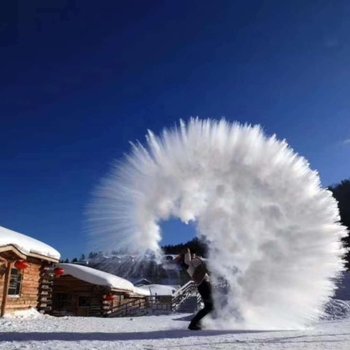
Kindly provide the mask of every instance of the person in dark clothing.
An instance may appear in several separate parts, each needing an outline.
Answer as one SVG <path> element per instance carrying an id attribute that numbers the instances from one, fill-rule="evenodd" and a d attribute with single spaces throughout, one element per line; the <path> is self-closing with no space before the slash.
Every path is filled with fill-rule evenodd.
<path id="1" fill-rule="evenodd" d="M 191 254 L 191 252 L 188 248 L 186 251 L 179 255 L 176 259 L 179 264 L 185 269 L 197 286 L 198 291 L 201 296 L 202 300 L 204 304 L 204 308 L 198 311 L 191 321 L 188 327 L 191 330 L 201 330 L 201 320 L 209 313 L 213 310 L 213 306 L 212 291 L 208 272 L 205 263 L 202 258 Z"/>

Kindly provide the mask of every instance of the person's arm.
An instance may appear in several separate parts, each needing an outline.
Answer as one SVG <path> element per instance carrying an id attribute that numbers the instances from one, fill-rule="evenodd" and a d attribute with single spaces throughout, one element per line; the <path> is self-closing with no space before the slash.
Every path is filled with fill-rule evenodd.
<path id="1" fill-rule="evenodd" d="M 188 248 L 186 252 L 185 251 L 184 260 L 185 264 L 187 264 L 189 266 L 191 263 L 192 258 L 191 256 L 191 252 L 189 248 Z"/>

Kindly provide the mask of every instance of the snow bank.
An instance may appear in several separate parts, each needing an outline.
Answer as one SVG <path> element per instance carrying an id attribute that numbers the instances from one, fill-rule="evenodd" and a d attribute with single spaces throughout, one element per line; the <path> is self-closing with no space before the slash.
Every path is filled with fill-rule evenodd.
<path id="1" fill-rule="evenodd" d="M 39 312 L 34 308 L 29 308 L 31 309 L 23 310 L 18 310 L 4 315 L 3 317 L 6 318 L 10 319 L 14 318 L 19 319 L 33 319 L 41 317 L 44 317 L 44 315 Z"/>
<path id="2" fill-rule="evenodd" d="M 45 256 L 59 260 L 61 254 L 57 250 L 46 244 L 40 241 L 25 235 L 0 226 L 0 246 L 13 245 L 19 249 L 22 252 L 27 255 L 33 254 L 37 254 Z"/>

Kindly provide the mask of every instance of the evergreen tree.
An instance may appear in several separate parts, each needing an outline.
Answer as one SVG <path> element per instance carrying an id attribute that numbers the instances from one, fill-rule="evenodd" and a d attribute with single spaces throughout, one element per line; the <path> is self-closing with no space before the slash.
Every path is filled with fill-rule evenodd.
<path id="1" fill-rule="evenodd" d="M 163 250 L 165 254 L 178 254 L 182 251 L 187 248 L 190 248 L 191 252 L 195 253 L 200 256 L 206 257 L 207 255 L 207 247 L 205 243 L 201 241 L 197 238 L 195 238 L 190 241 L 183 243 L 175 245 L 167 245 L 162 247 Z"/>
<path id="2" fill-rule="evenodd" d="M 329 190 L 332 191 L 333 195 L 338 202 L 338 206 L 341 220 L 342 224 L 350 230 L 350 179 L 341 181 L 339 184 L 329 187 Z M 344 244 L 348 249 L 350 246 L 350 237 L 348 232 L 348 236 L 344 238 Z M 350 252 L 348 252 L 346 256 L 348 270 L 350 267 Z"/>
<path id="3" fill-rule="evenodd" d="M 95 258 L 96 258 L 97 254 L 96 252 L 90 252 L 88 255 L 88 259 L 91 260 Z"/>

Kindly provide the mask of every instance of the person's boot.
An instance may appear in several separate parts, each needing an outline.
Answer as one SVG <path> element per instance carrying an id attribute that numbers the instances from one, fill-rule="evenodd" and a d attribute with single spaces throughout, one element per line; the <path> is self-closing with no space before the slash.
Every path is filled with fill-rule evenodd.
<path id="1" fill-rule="evenodd" d="M 194 324 L 190 323 L 188 327 L 189 330 L 201 330 L 201 326 L 197 324 Z"/>

